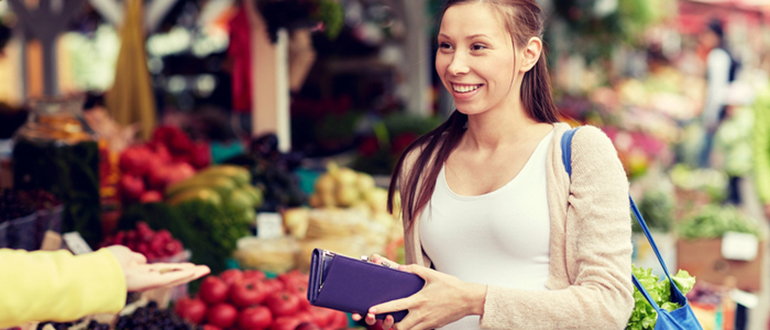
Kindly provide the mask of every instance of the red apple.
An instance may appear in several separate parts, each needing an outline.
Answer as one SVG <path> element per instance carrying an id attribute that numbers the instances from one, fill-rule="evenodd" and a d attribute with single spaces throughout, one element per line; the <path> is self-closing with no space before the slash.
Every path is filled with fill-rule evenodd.
<path id="1" fill-rule="evenodd" d="M 161 202 L 163 201 L 163 197 L 161 193 L 159 191 L 155 190 L 150 190 L 142 193 L 139 199 L 142 203 L 152 203 Z"/>
<path id="2" fill-rule="evenodd" d="M 132 200 L 138 200 L 141 196 L 145 189 L 145 185 L 143 180 L 139 177 L 132 175 L 127 174 L 122 177 L 119 184 L 120 190 L 123 197 Z"/>

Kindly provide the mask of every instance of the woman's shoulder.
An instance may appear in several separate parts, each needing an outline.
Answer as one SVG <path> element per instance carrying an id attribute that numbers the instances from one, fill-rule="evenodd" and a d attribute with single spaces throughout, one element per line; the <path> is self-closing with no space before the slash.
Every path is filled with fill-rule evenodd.
<path id="1" fill-rule="evenodd" d="M 605 132 L 596 126 L 588 125 L 583 125 L 578 129 L 573 138 L 573 148 L 607 148 L 609 147 L 614 150 L 614 146 L 611 140 Z"/>

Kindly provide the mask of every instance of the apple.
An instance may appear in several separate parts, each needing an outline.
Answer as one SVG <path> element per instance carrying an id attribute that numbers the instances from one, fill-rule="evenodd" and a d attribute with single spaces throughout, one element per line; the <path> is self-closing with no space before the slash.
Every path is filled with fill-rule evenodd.
<path id="1" fill-rule="evenodd" d="M 154 203 L 161 202 L 163 201 L 163 197 L 161 193 L 159 191 L 155 190 L 149 190 L 142 193 L 139 199 L 141 203 Z"/>
<path id="2" fill-rule="evenodd" d="M 122 176 L 119 184 L 120 190 L 124 198 L 131 200 L 138 200 L 142 195 L 145 189 L 145 185 L 143 180 L 140 177 L 128 174 Z"/>
<path id="3" fill-rule="evenodd" d="M 145 146 L 133 146 L 124 150 L 119 157 L 119 167 L 122 173 L 133 174 L 131 175 L 141 176 L 145 174 L 149 168 L 148 166 L 148 162 L 151 157 L 152 151 Z"/>

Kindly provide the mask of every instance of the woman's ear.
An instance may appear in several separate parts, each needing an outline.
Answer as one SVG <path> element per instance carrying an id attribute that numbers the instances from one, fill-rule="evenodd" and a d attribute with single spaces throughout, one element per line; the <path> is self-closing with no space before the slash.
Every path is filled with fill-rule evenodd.
<path id="1" fill-rule="evenodd" d="M 542 50 L 542 40 L 537 37 L 533 37 L 529 39 L 527 44 L 523 49 L 523 53 L 521 71 L 526 72 L 533 68 L 538 61 L 540 57 Z"/>

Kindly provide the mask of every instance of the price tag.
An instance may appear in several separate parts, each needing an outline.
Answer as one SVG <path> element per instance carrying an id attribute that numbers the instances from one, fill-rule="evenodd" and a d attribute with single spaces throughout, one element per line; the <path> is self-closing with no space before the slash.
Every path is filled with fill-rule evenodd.
<path id="1" fill-rule="evenodd" d="M 63 234 L 63 238 L 65 243 L 67 247 L 74 255 L 78 255 L 93 252 L 93 251 L 78 232 L 71 232 Z"/>
<path id="2" fill-rule="evenodd" d="M 60 249 L 62 244 L 62 236 L 58 233 L 54 231 L 48 230 L 45 234 L 40 250 L 47 251 L 55 251 Z"/>
<path id="3" fill-rule="evenodd" d="M 284 235 L 283 228 L 283 220 L 280 214 L 276 213 L 257 213 L 257 237 L 261 239 L 269 239 L 282 237 Z"/>
<path id="4" fill-rule="evenodd" d="M 723 258 L 730 260 L 734 260 L 749 261 L 755 259 L 758 253 L 758 239 L 753 235 L 745 233 L 732 232 L 728 232 L 723 235 L 722 240 L 721 250 Z"/>

